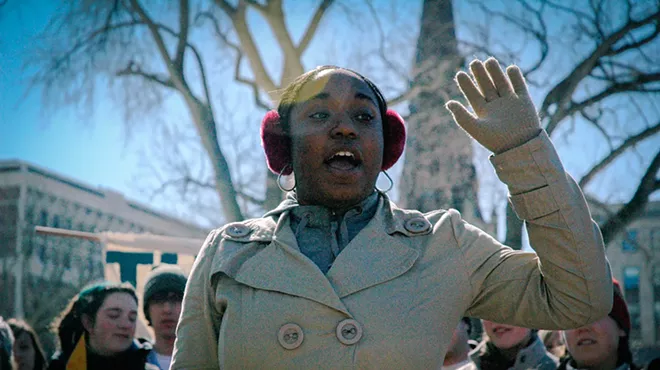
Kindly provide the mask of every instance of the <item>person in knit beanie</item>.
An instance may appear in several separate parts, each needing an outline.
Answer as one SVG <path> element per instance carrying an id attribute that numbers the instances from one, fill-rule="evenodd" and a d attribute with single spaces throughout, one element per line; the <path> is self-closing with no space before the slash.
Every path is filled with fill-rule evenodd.
<path id="1" fill-rule="evenodd" d="M 155 337 L 153 345 L 153 350 L 149 355 L 147 361 L 152 364 L 156 365 L 162 370 L 169 369 L 176 335 L 176 329 L 181 311 L 181 304 L 187 280 L 183 271 L 177 265 L 156 265 L 148 276 L 144 288 L 144 314 L 149 324 L 153 328 Z"/>
<path id="2" fill-rule="evenodd" d="M 629 344 L 629 337 L 631 329 L 631 317 L 621 289 L 620 283 L 614 278 L 613 283 L 613 306 L 608 315 L 590 325 L 571 330 L 564 331 L 565 340 L 569 354 L 561 363 L 559 369 L 574 369 L 591 368 L 619 370 L 638 369 L 632 362 L 632 355 Z"/>

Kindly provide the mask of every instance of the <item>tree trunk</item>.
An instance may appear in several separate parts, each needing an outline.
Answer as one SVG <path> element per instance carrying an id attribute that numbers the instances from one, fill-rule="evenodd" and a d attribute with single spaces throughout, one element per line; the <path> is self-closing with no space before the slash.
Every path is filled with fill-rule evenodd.
<path id="1" fill-rule="evenodd" d="M 418 40 L 415 63 L 414 84 L 420 86 L 426 86 L 437 83 L 437 79 L 443 79 L 441 86 L 446 86 L 445 90 L 439 91 L 433 90 L 421 93 L 411 100 L 405 163 L 400 186 L 401 202 L 403 206 L 424 211 L 452 208 L 459 210 L 468 221 L 483 225 L 478 207 L 476 170 L 472 162 L 473 155 L 471 139 L 458 127 L 444 105 L 449 99 L 457 97 L 458 93 L 452 76 L 462 66 L 462 58 L 458 55 L 451 0 L 424 0 L 420 33 Z"/>
<path id="2" fill-rule="evenodd" d="M 216 127 L 217 127 L 210 107 L 198 101 L 190 94 L 183 94 L 188 105 L 203 146 L 208 155 L 212 165 L 216 190 L 220 199 L 222 212 L 226 223 L 243 220 L 243 215 L 238 202 L 237 193 L 235 189 L 228 163 L 220 147 L 217 136 Z"/>

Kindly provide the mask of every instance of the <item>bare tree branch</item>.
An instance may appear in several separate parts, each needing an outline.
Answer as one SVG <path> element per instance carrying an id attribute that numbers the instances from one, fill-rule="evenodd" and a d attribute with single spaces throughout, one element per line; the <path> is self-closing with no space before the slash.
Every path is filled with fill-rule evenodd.
<path id="1" fill-rule="evenodd" d="M 386 47 L 385 42 L 386 38 L 377 12 L 371 0 L 367 0 L 366 3 L 372 16 L 373 17 L 377 27 L 379 35 L 379 42 L 378 53 L 382 62 L 398 76 L 401 80 L 405 81 L 408 86 L 412 85 L 413 80 L 409 77 L 409 73 L 393 63 L 390 58 L 387 57 L 386 52 Z"/>
<path id="2" fill-rule="evenodd" d="M 158 26 L 153 21 L 146 13 L 146 12 L 139 3 L 138 0 L 130 0 L 132 7 L 138 14 L 141 19 L 147 26 L 157 47 L 161 57 L 170 73 L 171 76 L 175 77 L 175 85 L 181 85 L 181 80 L 176 77 L 180 77 L 180 72 L 174 68 L 173 62 L 168 52 L 164 41 L 158 30 Z M 183 86 L 177 86 L 181 88 Z"/>
<path id="3" fill-rule="evenodd" d="M 270 6 L 273 4 L 279 2 L 277 1 L 266 1 L 267 5 L 263 5 L 253 0 L 238 0 L 240 1 L 244 1 L 249 5 L 261 12 L 265 12 L 268 8 Z"/>
<path id="4" fill-rule="evenodd" d="M 585 110 L 581 110 L 580 115 L 586 120 L 592 124 L 592 126 L 596 128 L 602 135 L 607 142 L 609 149 L 613 151 L 613 145 L 611 136 L 601 124 L 600 119 L 602 115 L 599 111 L 599 115 L 595 117 L 589 114 Z"/>
<path id="5" fill-rule="evenodd" d="M 632 43 L 626 44 L 617 48 L 613 48 L 607 55 L 613 55 L 620 54 L 633 49 L 638 49 L 642 46 L 654 40 L 660 33 L 660 27 L 656 22 L 655 27 L 653 32 L 642 39 L 638 41 Z"/>
<path id="6" fill-rule="evenodd" d="M 566 108 L 552 115 L 546 128 L 547 132 L 552 132 L 560 121 L 569 116 L 607 98 L 616 94 L 633 91 L 647 91 L 642 87 L 647 84 L 660 81 L 660 73 L 638 74 L 634 80 L 623 82 L 622 83 L 614 82 L 601 92 L 591 96 L 579 102 L 572 102 L 568 104 Z"/>
<path id="7" fill-rule="evenodd" d="M 631 21 L 602 40 L 589 56 L 588 56 L 572 70 L 570 74 L 559 83 L 553 87 L 544 100 L 539 111 L 541 118 L 550 117 L 550 120 L 546 126 L 546 130 L 550 135 L 561 121 L 560 117 L 567 117 L 562 112 L 566 109 L 567 105 L 578 86 L 591 72 L 598 63 L 599 59 L 611 52 L 612 48 L 624 37 L 629 33 L 646 25 L 657 21 L 660 16 L 660 12 L 656 12 L 638 21 Z M 554 105 L 557 107 L 554 115 L 550 115 L 550 107 Z"/>
<path id="8" fill-rule="evenodd" d="M 629 148 L 650 137 L 659 132 L 660 132 L 660 121 L 658 123 L 633 136 L 628 137 L 621 145 L 612 151 L 597 164 L 590 169 L 580 180 L 579 183 L 580 187 L 586 186 L 596 175 L 610 164 Z"/>
<path id="9" fill-rule="evenodd" d="M 64 64 L 77 52 L 102 35 L 114 31 L 132 27 L 138 25 L 142 25 L 145 23 L 138 21 L 128 21 L 110 25 L 106 25 L 93 31 L 82 40 L 80 40 L 66 52 L 59 57 L 54 59 L 52 64 L 49 69 L 56 70 L 60 68 Z"/>
<path id="10" fill-rule="evenodd" d="M 542 28 L 538 30 L 533 27 L 526 18 L 521 18 L 515 17 L 508 13 L 496 11 L 493 9 L 487 7 L 482 3 L 478 3 L 478 6 L 486 13 L 493 17 L 498 17 L 505 20 L 519 29 L 525 34 L 531 34 L 539 43 L 541 51 L 538 60 L 530 67 L 526 69 L 525 73 L 530 74 L 539 69 L 546 59 L 549 50 L 549 46 L 547 38 L 547 28 L 544 21 L 542 12 L 534 9 L 525 1 L 519 0 L 519 2 L 524 9 L 533 15 L 541 27 Z"/>
<path id="11" fill-rule="evenodd" d="M 414 85 L 410 88 L 398 95 L 394 97 L 387 100 L 388 106 L 394 106 L 401 103 L 408 101 L 418 95 L 427 92 L 431 92 L 431 91 L 440 95 L 447 101 L 451 99 L 448 92 L 442 89 L 442 83 L 440 78 L 435 79 L 431 85 Z"/>
<path id="12" fill-rule="evenodd" d="M 334 0 L 323 0 L 322 2 L 315 12 L 311 20 L 304 33 L 299 44 L 296 49 L 300 59 L 302 56 L 307 49 L 312 40 L 315 35 L 320 22 L 328 8 L 331 6 Z"/>
<path id="13" fill-rule="evenodd" d="M 217 6 L 219 6 L 226 14 L 230 16 L 234 14 L 238 11 L 238 7 L 244 7 L 245 6 L 243 1 L 239 0 L 239 4 L 238 2 L 237 8 L 235 8 L 229 4 L 226 0 L 216 0 L 215 2 Z"/>
<path id="14" fill-rule="evenodd" d="M 151 73 L 148 73 L 142 70 L 134 61 L 130 61 L 127 66 L 123 69 L 116 72 L 116 76 L 139 76 L 156 83 L 164 87 L 172 89 L 176 89 L 173 82 L 168 77 Z"/>
<path id="15" fill-rule="evenodd" d="M 236 55 L 234 66 L 234 80 L 238 82 L 246 85 L 252 89 L 255 104 L 262 109 L 269 110 L 270 106 L 261 100 L 260 91 L 259 86 L 256 81 L 242 77 L 240 70 L 244 56 L 241 47 L 230 41 L 226 34 L 221 31 L 218 20 L 209 12 L 200 12 L 196 18 L 199 19 L 206 18 L 211 22 L 216 35 L 222 40 L 224 44 L 232 49 Z"/>
<path id="16" fill-rule="evenodd" d="M 584 12 L 579 9 L 571 8 L 565 6 L 561 4 L 553 3 L 555 2 L 548 0 L 544 0 L 544 4 L 562 11 L 569 14 L 572 14 L 579 18 L 586 19 L 594 23 L 596 22 L 595 17 L 591 14 Z"/>
<path id="17" fill-rule="evenodd" d="M 178 41 L 173 62 L 177 69 L 183 74 L 183 67 L 184 55 L 187 44 L 188 33 L 189 23 L 189 4 L 188 0 L 180 0 L 179 5 L 179 26 Z"/>
<path id="18" fill-rule="evenodd" d="M 215 0 L 215 2 L 225 13 L 231 20 L 243 51 L 248 58 L 248 61 L 255 76 L 255 80 L 259 86 L 268 91 L 274 91 L 278 88 L 270 77 L 265 68 L 261 57 L 246 23 L 246 14 L 245 3 L 241 0 L 235 9 L 224 0 Z"/>
<path id="19" fill-rule="evenodd" d="M 660 189 L 660 182 L 657 178 L 660 167 L 660 150 L 655 156 L 641 180 L 637 190 L 630 201 L 625 204 L 617 213 L 606 221 L 601 228 L 605 245 L 606 245 L 615 238 L 617 234 L 623 230 L 629 220 L 634 219 L 639 216 L 648 202 L 651 194 Z"/>

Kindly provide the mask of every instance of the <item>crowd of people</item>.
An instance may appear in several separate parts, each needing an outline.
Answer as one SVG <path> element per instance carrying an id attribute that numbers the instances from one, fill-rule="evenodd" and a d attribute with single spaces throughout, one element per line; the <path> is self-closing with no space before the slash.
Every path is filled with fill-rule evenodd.
<path id="1" fill-rule="evenodd" d="M 138 301 L 135 290 L 130 284 L 104 283 L 91 285 L 77 294 L 56 322 L 55 330 L 59 340 L 59 350 L 49 359 L 44 352 L 38 336 L 28 323 L 19 319 L 0 320 L 0 370 L 29 370 L 140 369 L 169 370 L 176 336 L 175 329 L 178 323 L 186 280 L 182 271 L 175 266 L 162 265 L 152 271 L 145 286 L 143 311 L 146 318 L 154 333 L 153 341 L 135 337 Z M 506 369 L 515 370 L 532 369 L 547 370 L 594 369 L 617 370 L 638 370 L 643 368 L 634 364 L 629 344 L 631 324 L 629 312 L 616 279 L 614 286 L 613 307 L 607 316 L 589 325 L 570 330 L 541 331 L 481 320 L 484 331 L 482 340 L 478 342 L 470 339 L 472 321 L 464 316 L 454 329 L 441 370 L 493 370 Z M 658 369 L 659 358 L 643 367 L 649 370 Z"/>
<path id="2" fill-rule="evenodd" d="M 186 281 L 186 276 L 178 266 L 164 264 L 155 267 L 148 276 L 144 286 L 143 303 L 143 314 L 153 331 L 153 340 L 135 337 L 138 315 L 139 298 L 132 284 L 103 282 L 90 285 L 76 295 L 53 324 L 52 328 L 58 339 L 58 351 L 50 358 L 46 357 L 39 339 L 32 327 L 23 320 L 12 319 L 0 321 L 0 370 L 67 370 L 106 369 L 135 370 L 140 369 L 169 370 Z"/>
<path id="3" fill-rule="evenodd" d="M 269 169 L 281 177 L 293 175 L 295 185 L 285 189 L 287 199 L 260 218 L 231 223 L 213 231 L 202 246 L 188 279 L 173 266 L 160 266 L 148 277 L 143 298 L 144 315 L 155 333 L 153 342 L 135 337 L 139 298 L 131 285 L 104 283 L 88 287 L 75 296 L 55 324 L 60 350 L 47 362 L 34 332 L 23 322 L 1 329 L 2 370 L 6 369 L 278 369 L 282 368 L 463 369 L 574 369 L 635 370 L 629 345 L 630 315 L 617 282 L 612 278 L 600 231 L 591 216 L 580 187 L 565 171 L 552 143 L 541 126 L 521 71 L 514 65 L 503 71 L 496 59 L 470 62 L 470 75 L 460 71 L 455 78 L 471 109 L 453 100 L 445 104 L 459 127 L 493 153 L 491 160 L 499 177 L 509 188 L 511 205 L 525 223 L 534 253 L 512 250 L 464 220 L 456 209 L 425 213 L 400 208 L 375 186 L 378 175 L 393 166 L 401 156 L 407 139 L 404 121 L 388 105 L 375 83 L 355 71 L 333 66 L 321 66 L 300 76 L 283 90 L 278 108 L 266 114 L 262 122 L 261 137 Z M 471 318 L 480 319 L 485 332 L 480 343 L 470 341 Z"/>
<path id="4" fill-rule="evenodd" d="M 576 329 L 547 331 L 499 324 L 484 320 L 482 322 L 485 332 L 483 341 L 473 342 L 468 339 L 471 321 L 467 318 L 463 318 L 455 330 L 450 346 L 442 366 L 442 370 L 509 369 L 514 370 L 531 369 L 548 370 L 591 369 L 634 370 L 644 368 L 634 363 L 630 347 L 629 337 L 631 328 L 631 318 L 620 288 L 618 281 L 614 280 L 613 307 L 607 316 L 591 324 Z M 660 358 L 646 364 L 645 369 L 658 369 Z"/>

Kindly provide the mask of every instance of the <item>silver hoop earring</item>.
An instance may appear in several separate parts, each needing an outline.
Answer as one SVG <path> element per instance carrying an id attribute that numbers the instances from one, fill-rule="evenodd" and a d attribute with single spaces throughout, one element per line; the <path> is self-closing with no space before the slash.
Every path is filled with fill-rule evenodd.
<path id="1" fill-rule="evenodd" d="M 392 189 L 394 185 L 392 178 L 391 178 L 387 172 L 383 170 L 384 171 L 381 171 L 389 181 L 389 187 L 388 185 L 387 189 L 383 190 L 379 189 L 376 185 L 376 190 L 377 190 L 382 193 L 386 193 Z"/>
<path id="2" fill-rule="evenodd" d="M 286 164 L 279 173 L 277 179 L 277 184 L 280 190 L 284 192 L 290 192 L 294 190 L 296 186 L 295 181 L 295 176 L 294 179 L 294 183 L 292 187 L 288 189 L 283 186 L 281 180 L 283 176 L 283 172 L 289 167 L 290 167 L 290 164 Z"/>

